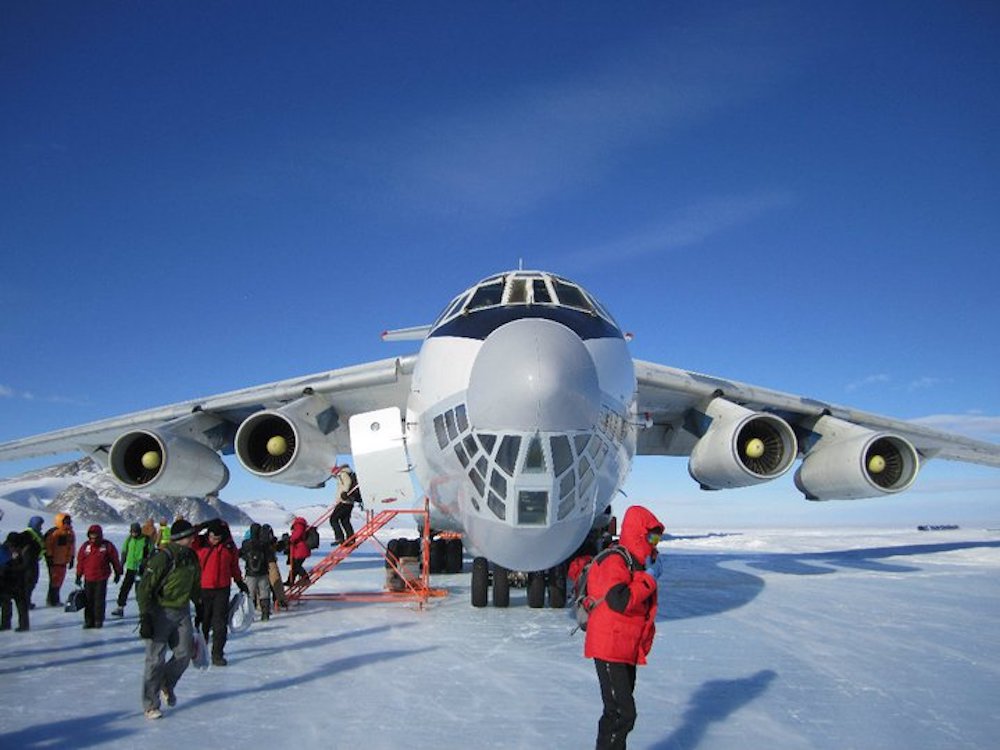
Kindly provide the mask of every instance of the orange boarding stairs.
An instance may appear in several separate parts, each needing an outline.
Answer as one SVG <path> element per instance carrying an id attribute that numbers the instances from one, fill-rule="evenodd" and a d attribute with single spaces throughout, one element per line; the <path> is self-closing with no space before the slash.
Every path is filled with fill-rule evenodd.
<path id="1" fill-rule="evenodd" d="M 429 587 L 429 555 L 430 543 L 428 503 L 425 499 L 424 510 L 383 510 L 377 513 L 369 510 L 366 514 L 366 523 L 342 544 L 334 548 L 322 560 L 309 570 L 307 578 L 299 578 L 293 585 L 285 587 L 285 597 L 288 602 L 307 600 L 350 601 L 377 601 L 389 599 L 417 599 L 422 607 L 429 597 L 444 596 L 446 591 Z M 308 594 L 307 590 L 327 573 L 343 561 L 367 540 L 371 540 L 380 546 L 390 567 L 394 569 L 404 584 L 404 590 L 396 592 L 385 590 L 376 592 L 326 593 Z M 422 563 L 420 576 L 416 578 L 404 571 L 398 558 L 387 550 L 375 534 L 400 514 L 407 515 L 418 514 L 424 516 L 421 550 Z M 329 518 L 335 506 L 330 506 L 311 526 L 316 527 Z"/>

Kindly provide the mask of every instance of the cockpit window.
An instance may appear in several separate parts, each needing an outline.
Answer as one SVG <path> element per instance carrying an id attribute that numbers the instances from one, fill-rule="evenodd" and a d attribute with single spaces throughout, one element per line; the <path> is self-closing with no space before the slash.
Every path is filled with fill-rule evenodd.
<path id="1" fill-rule="evenodd" d="M 589 312 L 593 312 L 593 308 L 582 292 L 579 288 L 557 279 L 553 279 L 553 284 L 560 303 L 566 306 L 583 310 Z"/>
<path id="2" fill-rule="evenodd" d="M 520 304 L 528 302 L 528 288 L 526 279 L 514 277 L 508 285 L 507 304 Z"/>
<path id="3" fill-rule="evenodd" d="M 472 311 L 480 309 L 500 305 L 503 293 L 503 282 L 500 280 L 493 283 L 481 285 L 477 289 L 468 303 L 467 310 Z"/>
<path id="4" fill-rule="evenodd" d="M 539 304 L 548 304 L 552 302 L 552 299 L 548 288 L 543 279 L 535 279 L 532 281 L 533 299 L 534 303 Z"/>

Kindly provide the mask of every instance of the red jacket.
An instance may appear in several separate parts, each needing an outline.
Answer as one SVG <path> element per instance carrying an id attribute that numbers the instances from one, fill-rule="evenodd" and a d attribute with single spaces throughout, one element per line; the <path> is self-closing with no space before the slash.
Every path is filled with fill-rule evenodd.
<path id="1" fill-rule="evenodd" d="M 110 576 L 112 568 L 117 576 L 122 574 L 122 568 L 116 547 L 109 541 L 103 539 L 103 531 L 101 526 L 94 524 L 88 528 L 88 540 L 80 548 L 77 554 L 77 575 L 87 581 L 94 581 L 107 580 Z M 97 536 L 94 541 L 89 538 L 94 532 Z"/>
<path id="2" fill-rule="evenodd" d="M 627 549 L 635 564 L 631 570 L 622 555 L 612 553 L 591 567 L 587 579 L 588 595 L 596 599 L 608 597 L 593 609 L 589 617 L 584 650 L 585 657 L 630 664 L 645 664 L 655 633 L 655 618 L 657 610 L 657 581 L 644 570 L 646 560 L 654 548 L 647 539 L 651 531 L 662 532 L 663 526 L 650 511 L 641 506 L 630 506 L 626 512 L 618 545 Z"/>
<path id="3" fill-rule="evenodd" d="M 308 523 L 304 517 L 296 517 L 293 521 L 289 540 L 290 548 L 290 557 L 294 560 L 303 560 L 309 557 L 311 552 L 306 541 Z"/>
<path id="4" fill-rule="evenodd" d="M 201 589 L 208 589 L 229 588 L 233 580 L 242 582 L 243 578 L 239 566 L 239 558 L 238 551 L 232 541 L 228 538 L 213 546 L 203 537 L 199 535 L 194 538 L 191 547 L 197 554 L 201 568 Z"/>

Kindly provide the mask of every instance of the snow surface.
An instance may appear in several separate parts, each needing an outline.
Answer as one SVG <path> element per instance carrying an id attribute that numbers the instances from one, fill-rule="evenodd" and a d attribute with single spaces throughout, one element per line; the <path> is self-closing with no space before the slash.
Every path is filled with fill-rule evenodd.
<path id="1" fill-rule="evenodd" d="M 1000 530 L 963 530 L 944 532 L 872 529 L 684 532 L 662 544 L 667 565 L 661 582 L 658 633 L 649 665 L 640 669 L 636 691 L 639 715 L 630 748 L 948 748 L 996 748 L 1000 714 Z M 227 668 L 189 669 L 178 686 L 178 705 L 157 722 L 144 719 L 139 701 L 144 648 L 136 633 L 136 606 L 130 599 L 124 620 L 109 619 L 102 630 L 82 630 L 82 615 L 43 606 L 46 583 L 43 564 L 30 633 L 0 632 L 0 748 L 111 747 L 176 748 L 186 746 L 417 748 L 585 748 L 593 745 L 601 701 L 592 664 L 582 658 L 583 634 L 573 635 L 570 612 L 527 608 L 523 590 L 513 590 L 510 609 L 471 608 L 468 573 L 434 578 L 450 594 L 421 608 L 408 602 L 364 603 L 306 602 L 229 640 Z M 315 591 L 366 591 L 379 589 L 385 576 L 378 546 L 370 542 L 317 584 Z M 32 510 L 4 502 L 3 532 L 22 527 Z M 127 529 L 111 527 L 106 534 L 118 544 Z M 312 561 L 330 549 L 324 542 Z"/>

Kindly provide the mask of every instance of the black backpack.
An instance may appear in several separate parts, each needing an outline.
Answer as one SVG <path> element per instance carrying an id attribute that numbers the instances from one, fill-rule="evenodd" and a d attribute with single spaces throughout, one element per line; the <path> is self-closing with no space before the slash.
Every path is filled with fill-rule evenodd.
<path id="1" fill-rule="evenodd" d="M 577 627 L 573 630 L 571 634 L 579 630 L 586 631 L 589 618 L 592 611 L 605 600 L 605 596 L 596 600 L 587 593 L 587 581 L 589 572 L 594 564 L 616 553 L 623 557 L 629 570 L 633 569 L 633 558 L 625 548 L 616 545 L 604 549 L 587 562 L 576 581 L 576 590 L 573 602 L 573 607 L 577 623 Z"/>
<path id="2" fill-rule="evenodd" d="M 246 574 L 257 576 L 265 574 L 268 569 L 268 564 L 263 543 L 260 541 L 252 541 L 247 547 L 245 556 L 246 564 Z"/>
<path id="3" fill-rule="evenodd" d="M 305 541 L 308 547 L 311 550 L 317 549 L 320 544 L 320 538 L 319 533 L 316 527 L 311 526 L 307 529 Z"/>

